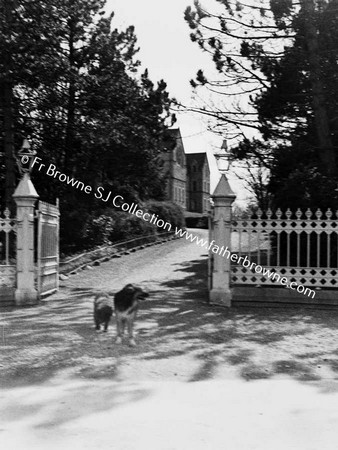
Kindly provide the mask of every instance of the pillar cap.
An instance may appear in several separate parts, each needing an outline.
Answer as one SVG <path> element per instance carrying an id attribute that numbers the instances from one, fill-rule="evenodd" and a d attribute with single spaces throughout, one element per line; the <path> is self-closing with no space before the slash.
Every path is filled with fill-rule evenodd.
<path id="1" fill-rule="evenodd" d="M 39 198 L 39 197 L 31 180 L 28 173 L 25 173 L 23 177 L 20 181 L 13 195 L 13 198 L 32 198 L 36 199 Z"/>
<path id="2" fill-rule="evenodd" d="M 235 194 L 232 190 L 227 179 L 225 174 L 222 174 L 220 179 L 212 195 L 210 196 L 213 198 L 236 198 Z"/>

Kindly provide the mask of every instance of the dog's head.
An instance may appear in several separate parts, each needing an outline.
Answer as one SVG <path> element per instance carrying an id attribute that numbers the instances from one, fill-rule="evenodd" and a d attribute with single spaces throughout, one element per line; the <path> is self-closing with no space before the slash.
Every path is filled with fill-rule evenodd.
<path id="1" fill-rule="evenodd" d="M 136 286 L 132 284 L 128 284 L 122 289 L 127 293 L 125 294 L 131 295 L 137 300 L 143 300 L 148 297 L 149 297 L 149 294 L 141 289 L 141 288 Z"/>

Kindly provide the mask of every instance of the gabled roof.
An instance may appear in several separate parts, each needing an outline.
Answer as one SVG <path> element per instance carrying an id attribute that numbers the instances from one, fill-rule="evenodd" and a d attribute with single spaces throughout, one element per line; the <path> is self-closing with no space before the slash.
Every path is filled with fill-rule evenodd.
<path id="1" fill-rule="evenodd" d="M 180 130 L 179 128 L 170 128 L 166 130 L 166 134 L 167 133 L 173 137 L 174 137 L 178 138 L 177 137 L 181 139 L 181 135 Z"/>
<path id="2" fill-rule="evenodd" d="M 202 168 L 205 162 L 206 161 L 208 165 L 208 161 L 206 152 L 201 152 L 199 153 L 192 153 L 186 154 L 187 164 L 189 166 L 194 162 L 192 161 L 196 161 L 198 166 L 201 168 Z"/>

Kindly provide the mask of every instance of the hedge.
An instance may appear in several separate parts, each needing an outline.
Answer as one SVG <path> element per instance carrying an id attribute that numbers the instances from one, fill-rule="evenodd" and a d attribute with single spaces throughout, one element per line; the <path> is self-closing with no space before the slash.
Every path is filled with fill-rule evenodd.
<path id="1" fill-rule="evenodd" d="M 148 235 L 165 232 L 169 230 L 158 227 L 143 219 L 132 214 L 113 208 L 106 208 L 101 215 L 88 217 L 84 229 L 82 243 L 82 248 L 88 249 L 93 247 L 111 242 L 115 242 L 143 235 Z M 171 230 L 174 231 L 175 227 L 184 229 L 185 223 L 183 211 L 177 204 L 167 201 L 162 201 L 149 200 L 139 204 L 139 208 L 146 212 L 157 215 L 159 220 L 160 219 L 171 224 Z"/>

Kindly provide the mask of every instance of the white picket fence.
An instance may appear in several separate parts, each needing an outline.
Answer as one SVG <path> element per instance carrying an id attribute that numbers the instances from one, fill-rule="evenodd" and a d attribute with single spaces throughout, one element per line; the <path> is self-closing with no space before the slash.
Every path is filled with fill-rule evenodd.
<path id="1" fill-rule="evenodd" d="M 17 226 L 16 219 L 10 218 L 10 212 L 8 208 L 6 208 L 2 218 L 0 214 L 0 265 L 10 265 L 10 233 L 16 233 Z"/>
<path id="2" fill-rule="evenodd" d="M 289 209 L 283 213 L 279 208 L 274 214 L 270 209 L 264 214 L 260 210 L 247 219 L 233 220 L 231 224 L 232 240 L 232 251 L 252 262 L 280 275 L 280 277 L 287 277 L 290 282 L 294 281 L 298 284 L 320 288 L 338 288 L 338 210 L 334 213 L 329 209 L 323 213 L 319 208 L 314 212 L 309 209 L 303 212 L 299 209 L 294 213 Z M 231 285 L 276 285 L 279 277 L 269 278 L 249 267 L 244 267 L 240 264 L 232 263 L 231 268 Z"/>

